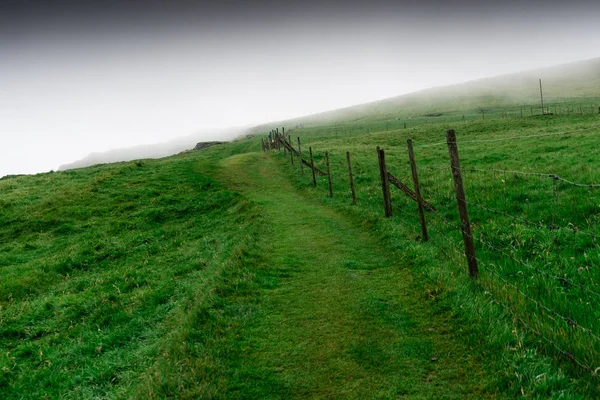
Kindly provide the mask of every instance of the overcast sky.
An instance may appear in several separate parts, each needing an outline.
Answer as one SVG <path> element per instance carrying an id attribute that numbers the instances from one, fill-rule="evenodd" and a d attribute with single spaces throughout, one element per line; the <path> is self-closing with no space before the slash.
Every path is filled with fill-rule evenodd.
<path id="1" fill-rule="evenodd" d="M 271 1 L 122 1 L 2 1 L 0 8 L 0 175 L 44 172 L 96 151 L 164 141 L 209 128 L 257 124 L 367 102 L 431 87 L 600 56 L 600 3 L 595 1 L 503 1 L 379 1 L 343 2 L 306 0 L 301 2 Z"/>

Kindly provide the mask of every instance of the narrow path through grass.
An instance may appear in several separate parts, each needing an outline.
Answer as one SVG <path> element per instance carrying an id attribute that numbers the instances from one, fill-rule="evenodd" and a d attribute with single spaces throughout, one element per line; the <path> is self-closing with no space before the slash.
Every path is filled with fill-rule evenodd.
<path id="1" fill-rule="evenodd" d="M 263 289 L 259 313 L 243 331 L 240 337 L 244 357 L 234 361 L 228 388 L 228 398 L 479 398 L 484 396 L 485 377 L 481 369 L 481 361 L 462 345 L 459 336 L 451 329 L 446 316 L 435 312 L 406 267 L 410 261 L 388 253 L 352 219 L 301 195 L 292 186 L 271 157 L 250 152 L 223 160 L 220 179 L 261 206 L 272 226 L 262 239 L 270 243 L 263 274 L 260 278 Z"/>

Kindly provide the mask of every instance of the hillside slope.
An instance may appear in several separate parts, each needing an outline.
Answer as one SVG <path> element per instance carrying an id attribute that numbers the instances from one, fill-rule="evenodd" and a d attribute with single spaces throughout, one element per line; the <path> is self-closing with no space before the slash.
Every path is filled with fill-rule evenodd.
<path id="1" fill-rule="evenodd" d="M 115 164 L 71 171 L 26 176 L 0 181 L 0 398 L 100 398 L 131 397 L 132 386 L 141 374 L 153 365 L 157 356 L 198 326 L 197 314 L 214 307 L 214 293 L 222 284 L 223 275 L 231 277 L 227 284 L 236 284 L 233 275 L 241 268 L 239 254 L 248 254 L 256 248 L 254 231 L 261 224 L 251 205 L 239 195 L 225 188 L 209 176 L 211 162 L 204 163 L 192 154 L 167 159 Z"/>
<path id="2" fill-rule="evenodd" d="M 483 79 L 442 87 L 428 89 L 374 102 L 278 122 L 277 125 L 296 126 L 299 122 L 307 125 L 340 124 L 363 119 L 376 120 L 415 117 L 426 113 L 464 111 L 480 108 L 507 107 L 538 105 L 540 99 L 538 78 L 543 80 L 544 95 L 548 104 L 566 103 L 587 105 L 591 102 L 600 103 L 600 57 L 541 69 L 521 72 Z M 270 130 L 273 124 L 256 127 L 256 131 Z"/>

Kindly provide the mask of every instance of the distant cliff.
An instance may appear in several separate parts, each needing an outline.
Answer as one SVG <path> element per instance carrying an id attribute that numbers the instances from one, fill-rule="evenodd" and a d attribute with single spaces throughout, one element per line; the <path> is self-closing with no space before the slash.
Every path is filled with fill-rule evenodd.
<path id="1" fill-rule="evenodd" d="M 156 144 L 142 145 L 131 147 L 111 150 L 103 152 L 94 152 L 83 158 L 74 162 L 59 166 L 59 170 L 65 170 L 85 167 L 94 165 L 148 158 L 161 158 L 176 154 L 190 149 L 199 150 L 203 148 L 217 144 L 227 143 L 226 142 L 214 141 L 201 142 L 200 140 L 207 139 L 233 139 L 247 134 L 247 128 L 231 128 L 220 130 L 213 130 L 205 131 L 179 138 L 168 142 Z"/>
<path id="2" fill-rule="evenodd" d="M 228 142 L 215 141 L 212 141 L 208 142 L 201 142 L 197 143 L 193 150 L 200 150 L 216 145 L 221 145 L 226 143 Z"/>

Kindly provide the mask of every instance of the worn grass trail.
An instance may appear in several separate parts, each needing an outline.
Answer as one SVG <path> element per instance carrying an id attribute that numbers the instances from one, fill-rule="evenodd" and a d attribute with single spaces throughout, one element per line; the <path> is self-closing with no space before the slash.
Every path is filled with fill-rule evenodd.
<path id="1" fill-rule="evenodd" d="M 261 285 L 260 311 L 240 336 L 243 355 L 232 369 L 227 390 L 227 398 L 463 398 L 485 396 L 485 378 L 481 370 L 481 361 L 464 346 L 448 322 L 448 316 L 435 312 L 406 267 L 410 261 L 386 252 L 358 222 L 300 194 L 289 182 L 273 158 L 254 153 L 224 159 L 219 178 L 261 206 L 270 224 L 262 239 L 270 244 L 259 277 Z"/>

